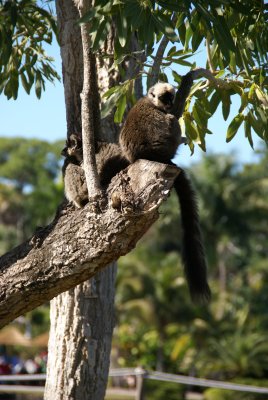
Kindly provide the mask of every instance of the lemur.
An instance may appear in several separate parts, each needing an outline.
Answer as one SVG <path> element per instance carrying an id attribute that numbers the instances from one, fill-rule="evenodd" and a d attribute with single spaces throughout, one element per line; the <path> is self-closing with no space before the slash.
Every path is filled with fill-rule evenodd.
<path id="1" fill-rule="evenodd" d="M 119 146 L 115 144 L 104 144 L 100 145 L 96 158 L 101 184 L 106 187 L 113 176 L 128 165 L 141 158 L 174 165 L 172 161 L 180 144 L 182 143 L 180 126 L 178 120 L 182 113 L 193 82 L 191 71 L 183 77 L 180 87 L 176 95 L 173 87 L 166 83 L 158 83 L 150 88 L 146 96 L 141 99 L 132 107 L 127 116 L 119 136 Z M 182 255 L 185 273 L 191 295 L 194 300 L 210 300 L 210 291 L 207 281 L 207 267 L 202 238 L 195 192 L 185 172 L 182 169 L 173 184 L 178 197 L 180 206 L 183 232 Z M 82 163 L 82 146 L 77 142 L 72 143 L 72 136 L 62 152 L 68 155 L 63 167 L 66 197 L 80 208 L 85 200 L 85 181 Z M 76 150 L 75 161 L 72 157 L 74 147 Z"/>

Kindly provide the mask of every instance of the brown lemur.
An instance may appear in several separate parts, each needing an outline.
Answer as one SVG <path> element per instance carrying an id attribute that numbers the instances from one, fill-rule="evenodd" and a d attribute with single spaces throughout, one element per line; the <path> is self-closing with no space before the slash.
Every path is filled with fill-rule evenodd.
<path id="1" fill-rule="evenodd" d="M 83 160 L 82 141 L 80 135 L 72 134 L 67 140 L 64 148 L 61 153 L 65 158 L 66 156 L 62 169 L 64 182 L 65 198 L 79 208 L 83 207 L 88 201 L 88 194 L 83 164 Z M 102 142 L 97 142 L 96 159 L 97 168 L 100 179 L 100 184 L 103 189 L 107 188 L 112 178 L 119 172 L 127 167 L 129 163 L 125 157 L 123 157 L 121 149 L 117 144 Z"/>
<path id="2" fill-rule="evenodd" d="M 137 102 L 129 112 L 127 116 L 119 137 L 119 142 L 125 157 L 132 163 L 139 159 L 145 159 L 174 165 L 172 161 L 181 142 L 181 132 L 178 119 L 182 114 L 184 110 L 186 98 L 188 97 L 193 81 L 193 77 L 191 71 L 183 77 L 180 87 L 175 96 L 175 92 L 172 86 L 166 83 L 158 83 L 149 89 L 148 94 Z M 185 273 L 192 299 L 195 300 L 209 300 L 210 296 L 210 290 L 207 281 L 207 267 L 200 226 L 196 196 L 190 181 L 185 172 L 182 169 L 174 182 L 174 187 L 178 197 L 180 205 L 183 232 L 182 255 Z"/>
<path id="3" fill-rule="evenodd" d="M 64 182 L 64 188 L 65 196 L 68 201 L 72 203 L 78 208 L 83 207 L 88 201 L 88 194 L 85 176 L 83 166 L 82 139 L 78 135 L 72 134 L 66 141 L 65 147 L 63 149 L 61 153 L 65 158 L 62 169 L 63 178 Z"/>
<path id="4" fill-rule="evenodd" d="M 172 86 L 165 83 L 159 83 L 150 88 L 147 95 L 138 101 L 134 107 L 130 110 L 119 136 L 120 147 L 115 144 L 101 144 L 96 155 L 97 166 L 102 186 L 107 186 L 113 176 L 129 164 L 141 158 L 173 165 L 171 160 L 175 156 L 178 146 L 182 143 L 180 127 L 178 121 L 184 111 L 185 103 L 193 83 L 193 75 L 190 71 L 183 78 L 179 89 L 176 94 Z M 182 169 L 174 183 L 174 187 L 180 203 L 183 233 L 182 254 L 185 272 L 191 296 L 195 300 L 210 300 L 210 291 L 207 281 L 207 268 L 199 221 L 198 210 L 195 194 L 191 183 Z M 87 199 L 84 190 L 85 179 L 82 162 L 82 144 L 72 134 L 62 153 L 67 156 L 63 168 L 66 198 L 77 206 L 81 207 Z M 75 176 L 78 170 L 80 177 Z M 73 184 L 74 179 L 77 183 Z"/>

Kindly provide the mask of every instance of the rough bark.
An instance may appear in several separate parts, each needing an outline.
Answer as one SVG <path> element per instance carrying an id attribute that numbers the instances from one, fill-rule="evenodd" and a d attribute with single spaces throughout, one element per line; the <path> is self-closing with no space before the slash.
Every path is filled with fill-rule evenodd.
<path id="1" fill-rule="evenodd" d="M 0 321 L 3 326 L 18 316 L 32 309 L 93 276 L 100 270 L 123 255 L 129 252 L 158 216 L 157 210 L 160 204 L 167 196 L 175 178 L 179 170 L 175 167 L 144 160 L 139 160 L 116 176 L 109 187 L 108 194 L 109 205 L 99 214 L 93 213 L 88 205 L 82 209 L 64 209 L 50 226 L 40 231 L 31 239 L 0 258 L 1 287 L 0 302 Z M 115 208 L 111 205 L 116 197 L 116 201 Z"/>
<path id="2" fill-rule="evenodd" d="M 114 321 L 113 314 L 113 300 L 115 292 L 114 287 L 111 283 L 115 281 L 116 269 L 109 267 L 107 271 L 107 279 L 103 279 L 99 274 L 89 283 L 88 281 L 52 300 L 51 305 L 51 330 L 49 342 L 49 356 L 54 360 L 54 368 L 50 368 L 47 375 L 45 399 L 61 400 L 96 399 L 100 400 L 104 398 L 109 367 L 109 361 Z M 62 371 L 64 372 L 55 374 L 55 371 Z M 93 304 L 97 301 L 97 307 Z"/>
<path id="3" fill-rule="evenodd" d="M 80 27 L 77 23 L 79 18 L 79 14 L 72 0 L 56 0 L 57 21 L 62 62 L 62 71 L 64 88 L 67 122 L 67 136 L 70 136 L 72 133 L 81 134 L 82 129 L 81 116 L 81 100 L 80 93 L 82 92 L 83 82 L 83 56 Z"/>

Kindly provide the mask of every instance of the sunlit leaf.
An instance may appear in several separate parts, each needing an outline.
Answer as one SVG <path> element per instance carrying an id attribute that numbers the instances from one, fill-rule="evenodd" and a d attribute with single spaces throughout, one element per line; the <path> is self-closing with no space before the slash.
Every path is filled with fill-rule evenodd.
<path id="1" fill-rule="evenodd" d="M 35 83 L 35 91 L 37 98 L 41 99 L 42 86 L 41 75 L 39 71 L 36 72 Z"/>
<path id="2" fill-rule="evenodd" d="M 254 145 L 251 132 L 251 127 L 250 122 L 248 116 L 245 116 L 244 121 L 244 128 L 245 136 L 248 140 L 252 149 L 254 149 Z"/>
<path id="3" fill-rule="evenodd" d="M 212 115 L 213 114 L 214 114 L 217 109 L 218 106 L 221 100 L 221 96 L 219 92 L 219 91 L 216 90 L 212 96 L 209 103 L 209 109 Z"/>
<path id="4" fill-rule="evenodd" d="M 110 24 L 108 20 L 103 19 L 100 24 L 96 33 L 96 35 L 94 35 L 94 39 L 92 41 L 92 51 L 95 51 L 104 43 L 107 38 L 108 32 L 109 32 Z"/>
<path id="5" fill-rule="evenodd" d="M 126 109 L 126 95 L 125 95 L 121 97 L 117 105 L 117 108 L 114 117 L 114 122 L 119 123 L 122 121 L 124 113 Z"/>
<path id="6" fill-rule="evenodd" d="M 176 33 L 169 18 L 165 15 L 159 12 L 155 12 L 155 13 L 151 15 L 153 16 L 155 23 L 160 31 L 161 32 L 167 36 L 167 38 L 173 42 L 179 41 L 179 37 Z"/>
<path id="7" fill-rule="evenodd" d="M 227 120 L 228 117 L 230 112 L 230 108 L 231 102 L 230 95 L 227 90 L 222 90 L 221 94 L 222 102 L 222 112 L 224 120 Z"/>
<path id="8" fill-rule="evenodd" d="M 184 116 L 184 121 L 186 129 L 186 134 L 192 139 L 190 140 L 196 141 L 198 138 L 198 133 L 192 121 L 191 122 L 191 118 L 188 113 L 185 113 Z"/>
<path id="9" fill-rule="evenodd" d="M 126 45 L 127 37 L 128 25 L 127 20 L 125 16 L 122 12 L 121 8 L 120 7 L 120 11 L 116 18 L 117 26 L 118 37 L 120 45 L 123 47 Z"/>
<path id="10" fill-rule="evenodd" d="M 227 132 L 226 142 L 230 142 L 236 134 L 240 126 L 244 119 L 244 115 L 241 113 L 240 113 L 234 117 L 229 126 Z"/>

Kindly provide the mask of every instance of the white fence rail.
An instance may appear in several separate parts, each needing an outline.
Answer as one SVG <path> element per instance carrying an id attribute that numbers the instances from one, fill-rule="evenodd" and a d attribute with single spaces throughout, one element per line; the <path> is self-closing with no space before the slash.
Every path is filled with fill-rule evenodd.
<path id="1" fill-rule="evenodd" d="M 268 388 L 234 383 L 192 377 L 158 372 L 153 372 L 147 371 L 141 368 L 121 368 L 117 369 L 111 369 L 109 373 L 110 377 L 136 376 L 141 383 L 145 379 L 150 379 L 160 381 L 172 382 L 190 386 L 197 386 L 211 388 L 218 388 L 244 392 L 259 393 L 263 393 L 268 394 Z M 8 382 L 19 382 L 28 381 L 26 382 L 35 381 L 45 381 L 47 375 L 43 374 L 38 374 L 30 375 L 0 375 L 0 393 L 31 393 L 42 394 L 44 391 L 44 386 L 9 385 Z"/>

